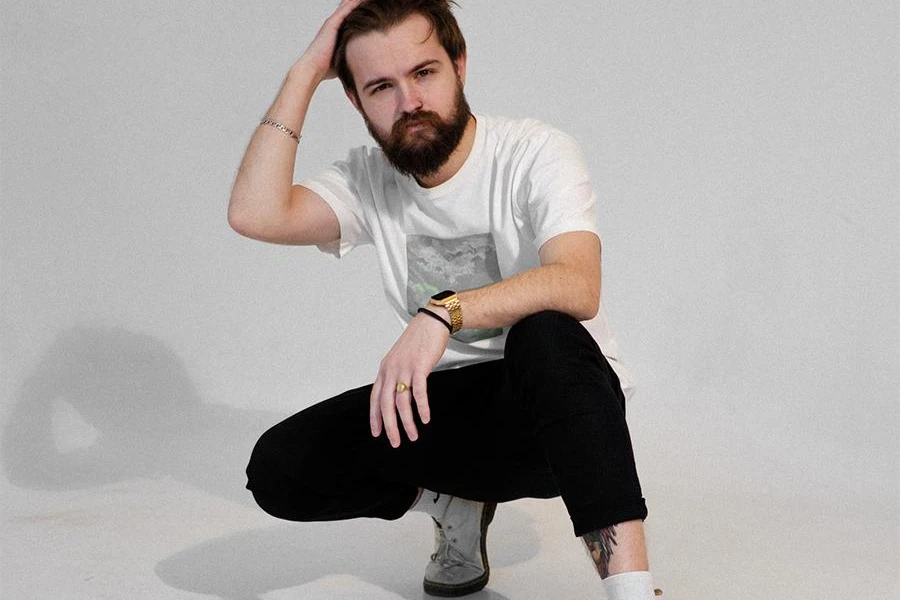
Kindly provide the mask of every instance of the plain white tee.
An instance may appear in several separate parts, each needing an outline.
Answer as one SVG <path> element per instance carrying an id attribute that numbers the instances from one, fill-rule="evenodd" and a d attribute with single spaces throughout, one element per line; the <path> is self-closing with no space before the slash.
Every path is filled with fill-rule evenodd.
<path id="1" fill-rule="evenodd" d="M 573 231 L 597 232 L 596 199 L 582 154 L 573 137 L 538 121 L 477 115 L 474 146 L 461 169 L 447 182 L 432 188 L 422 188 L 415 179 L 395 171 L 379 148 L 362 147 L 351 150 L 346 158 L 319 175 L 300 183 L 323 198 L 336 213 L 342 234 L 339 241 L 319 249 L 339 257 L 363 244 L 374 244 L 389 305 L 405 325 L 433 295 L 445 289 L 464 290 L 488 285 L 540 264 L 538 252 L 543 243 L 557 235 Z M 502 358 L 507 329 L 463 330 L 453 336 L 437 370 Z M 618 350 L 601 303 L 600 314 L 584 323 L 617 373 L 627 397 L 632 394 L 632 381 L 618 359 Z"/>

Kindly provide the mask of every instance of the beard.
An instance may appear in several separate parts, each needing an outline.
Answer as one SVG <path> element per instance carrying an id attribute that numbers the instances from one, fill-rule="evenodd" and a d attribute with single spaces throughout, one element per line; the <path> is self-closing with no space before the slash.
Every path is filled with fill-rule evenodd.
<path id="1" fill-rule="evenodd" d="M 376 130 L 365 114 L 364 119 L 370 133 L 381 148 L 391 165 L 403 174 L 418 178 L 424 178 L 434 174 L 444 165 L 461 141 L 470 117 L 470 109 L 460 84 L 457 88 L 457 92 L 452 115 L 445 121 L 434 111 L 422 111 L 404 114 L 393 126 L 389 135 L 383 135 Z M 418 130 L 410 131 L 418 125 Z"/>

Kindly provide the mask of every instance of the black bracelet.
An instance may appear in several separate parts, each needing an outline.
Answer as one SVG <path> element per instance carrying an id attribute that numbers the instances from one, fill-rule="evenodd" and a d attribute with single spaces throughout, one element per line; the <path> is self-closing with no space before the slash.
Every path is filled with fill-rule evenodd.
<path id="1" fill-rule="evenodd" d="M 439 315 L 432 311 L 423 307 L 418 309 L 418 313 L 426 314 L 439 321 L 447 327 L 448 331 L 452 334 L 452 325 Z"/>

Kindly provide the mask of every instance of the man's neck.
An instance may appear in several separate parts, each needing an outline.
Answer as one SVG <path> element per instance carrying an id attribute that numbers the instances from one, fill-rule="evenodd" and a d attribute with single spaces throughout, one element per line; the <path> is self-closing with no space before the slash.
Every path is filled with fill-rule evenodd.
<path id="1" fill-rule="evenodd" d="M 462 167 L 471 152 L 474 144 L 476 129 L 476 121 L 474 116 L 470 115 L 469 119 L 460 142 L 444 164 L 436 173 L 430 176 L 422 178 L 416 178 L 417 182 L 424 188 L 432 188 L 444 183 L 454 176 Z"/>

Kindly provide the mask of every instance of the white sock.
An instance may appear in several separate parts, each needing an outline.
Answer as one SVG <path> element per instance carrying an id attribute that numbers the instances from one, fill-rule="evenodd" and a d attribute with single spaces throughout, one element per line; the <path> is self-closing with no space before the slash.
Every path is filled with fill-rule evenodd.
<path id="1" fill-rule="evenodd" d="M 637 571 L 635 572 L 626 572 L 607 577 L 603 581 L 608 600 L 654 600 L 655 594 L 650 571 Z"/>
<path id="2" fill-rule="evenodd" d="M 453 497 L 451 495 L 438 493 L 423 489 L 419 500 L 409 509 L 412 511 L 424 512 L 439 520 L 444 514 L 446 509 Z"/>

